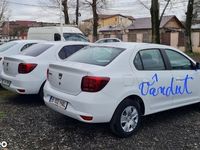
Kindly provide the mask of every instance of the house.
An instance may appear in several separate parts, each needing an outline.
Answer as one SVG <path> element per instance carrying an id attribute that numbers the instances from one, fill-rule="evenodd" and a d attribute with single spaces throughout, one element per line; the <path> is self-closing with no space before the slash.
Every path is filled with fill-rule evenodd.
<path id="1" fill-rule="evenodd" d="M 167 45 L 180 46 L 184 46 L 184 26 L 179 19 L 175 16 L 163 16 L 162 20 L 160 24 L 160 33 L 161 43 Z M 145 17 L 147 18 L 137 18 L 133 24 L 127 28 L 128 32 L 128 41 L 136 42 L 151 42 L 151 33 L 152 29 L 151 24 L 151 18 L 149 17 Z"/>
<path id="2" fill-rule="evenodd" d="M 54 23 L 48 23 L 33 21 L 18 20 L 16 21 L 6 21 L 1 25 L 2 29 L 1 33 L 2 38 L 15 39 L 26 39 L 27 35 L 27 30 L 28 32 L 29 27 L 37 27 L 51 25 L 51 26 L 53 25 L 57 25 Z"/>
<path id="3" fill-rule="evenodd" d="M 195 23 L 197 24 L 193 24 L 191 28 L 192 28 L 192 37 L 193 51 L 196 52 L 200 52 L 200 23 Z"/>
<path id="4" fill-rule="evenodd" d="M 135 18 L 134 22 L 129 26 L 125 28 L 120 28 L 119 26 L 111 27 L 106 27 L 99 29 L 99 35 L 101 38 L 106 37 L 116 37 L 122 39 L 123 41 L 136 42 L 143 42 L 150 43 L 152 34 L 151 19 L 150 17 L 147 17 L 143 18 Z M 169 45 L 183 49 L 184 47 L 184 26 L 180 20 L 175 16 L 163 16 L 162 20 L 160 24 L 160 34 L 161 42 L 162 44 Z"/>
<path id="5" fill-rule="evenodd" d="M 98 25 L 98 31 L 104 30 L 107 29 L 116 28 L 120 28 L 121 30 L 129 26 L 134 22 L 134 18 L 131 16 L 127 16 L 119 14 L 108 15 L 104 15 L 100 14 L 99 16 Z M 89 19 L 83 20 L 83 25 L 88 28 L 86 28 L 84 29 L 86 33 L 86 34 L 91 35 L 92 31 L 93 18 L 91 18 Z M 120 33 L 116 35 L 120 36 L 117 38 L 120 38 L 122 34 Z M 102 38 L 101 35 L 99 35 L 100 37 L 98 38 Z M 106 38 L 106 35 L 105 36 Z"/>
<path id="6" fill-rule="evenodd" d="M 100 28 L 110 26 L 117 26 L 119 25 L 124 26 L 128 26 L 132 24 L 134 20 L 135 19 L 131 16 L 127 16 L 119 14 L 108 15 L 100 14 L 99 13 L 98 28 Z M 84 23 L 91 23 L 92 25 L 93 21 L 93 18 L 91 18 L 89 19 L 83 20 Z"/>

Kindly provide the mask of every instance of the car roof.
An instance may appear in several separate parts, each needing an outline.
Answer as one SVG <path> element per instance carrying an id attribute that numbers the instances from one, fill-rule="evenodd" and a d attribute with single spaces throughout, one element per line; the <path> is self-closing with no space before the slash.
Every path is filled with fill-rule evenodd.
<path id="1" fill-rule="evenodd" d="M 100 44 L 95 44 L 95 46 L 104 46 L 113 47 L 127 49 L 132 49 L 136 47 L 140 48 L 141 49 L 156 48 L 163 48 L 167 49 L 165 48 L 170 48 L 172 49 L 172 47 L 164 45 L 159 44 L 145 43 L 129 42 L 114 42 L 110 43 L 103 43 L 99 45 Z M 176 48 L 173 48 L 173 50 L 174 49 Z"/>
<path id="2" fill-rule="evenodd" d="M 77 45 L 81 44 L 82 45 L 89 45 L 90 44 L 91 45 L 93 43 L 88 42 L 74 41 L 46 41 L 48 42 L 44 42 L 44 43 L 56 45 L 75 45 L 73 44 Z"/>
<path id="3" fill-rule="evenodd" d="M 46 42 L 43 40 L 12 40 L 14 41 L 9 41 L 9 42 L 22 43 L 36 42 Z"/>

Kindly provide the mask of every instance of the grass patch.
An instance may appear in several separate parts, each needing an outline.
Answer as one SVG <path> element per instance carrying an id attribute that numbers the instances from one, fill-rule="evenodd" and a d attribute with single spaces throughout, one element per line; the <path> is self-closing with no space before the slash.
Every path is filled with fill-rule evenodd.
<path id="1" fill-rule="evenodd" d="M 0 118 L 1 120 L 4 116 L 5 117 L 6 114 L 4 112 L 0 111 Z"/>

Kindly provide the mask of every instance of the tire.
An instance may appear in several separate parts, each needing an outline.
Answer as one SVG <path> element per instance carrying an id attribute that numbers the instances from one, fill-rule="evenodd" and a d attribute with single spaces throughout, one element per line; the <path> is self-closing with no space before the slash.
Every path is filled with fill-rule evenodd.
<path id="1" fill-rule="evenodd" d="M 43 100 L 44 94 L 43 89 L 46 81 L 41 85 L 38 95 L 41 100 Z"/>
<path id="2" fill-rule="evenodd" d="M 132 135 L 137 132 L 141 124 L 141 113 L 140 106 L 138 102 L 131 99 L 125 99 L 125 100 L 121 102 L 115 111 L 113 116 L 110 122 L 110 126 L 113 133 L 119 137 L 124 138 L 128 137 Z"/>

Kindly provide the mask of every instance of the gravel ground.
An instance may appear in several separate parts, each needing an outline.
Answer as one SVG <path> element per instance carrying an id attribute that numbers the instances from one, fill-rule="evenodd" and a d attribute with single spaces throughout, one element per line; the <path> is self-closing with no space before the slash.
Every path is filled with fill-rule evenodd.
<path id="1" fill-rule="evenodd" d="M 132 149 L 146 149 L 150 150 L 159 149 L 193 149 L 200 150 L 200 109 L 195 105 L 185 107 L 147 116 L 143 118 L 142 127 L 136 135 L 126 139 L 121 139 L 114 136 L 110 130 L 108 124 L 85 124 L 62 115 L 51 110 L 45 106 L 43 102 L 39 100 L 36 96 L 20 96 L 1 89 L 0 94 L 0 142 L 5 141 L 8 143 L 8 150 L 28 150 L 37 149 L 48 150 L 83 149 Z"/>

